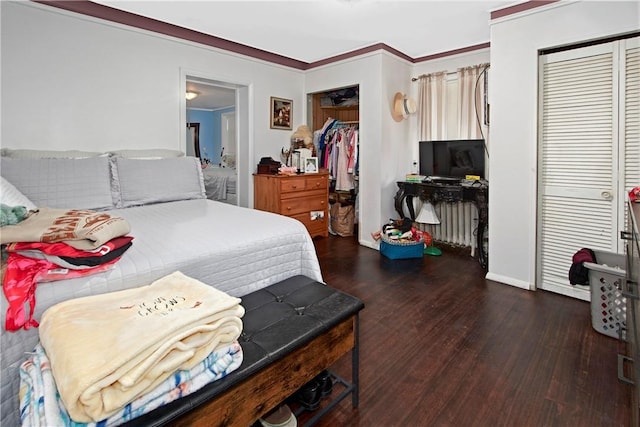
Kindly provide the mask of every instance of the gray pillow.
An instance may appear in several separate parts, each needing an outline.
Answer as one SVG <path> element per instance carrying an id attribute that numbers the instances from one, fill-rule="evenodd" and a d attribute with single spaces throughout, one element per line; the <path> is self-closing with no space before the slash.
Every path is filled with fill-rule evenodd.
<path id="1" fill-rule="evenodd" d="M 10 182 L 22 193 L 38 207 L 45 207 L 67 209 L 82 209 L 101 210 L 114 208 L 110 187 L 110 170 L 108 157 L 95 157 L 79 159 L 47 158 L 35 159 L 1 157 L 0 172 L 3 177 Z"/>
<path id="2" fill-rule="evenodd" d="M 113 174 L 116 185 L 119 189 L 120 197 L 120 203 L 118 207 L 127 207 L 155 203 L 182 200 L 206 198 L 202 174 L 201 165 L 198 159 L 194 157 L 184 157 L 161 159 L 134 159 L 115 157 L 112 161 Z"/>
<path id="3" fill-rule="evenodd" d="M 17 149 L 3 148 L 1 152 L 2 156 L 14 158 L 32 159 L 47 158 L 79 158 L 98 157 L 104 154 L 99 152 L 94 152 L 74 150 L 47 150 L 25 149 Z"/>
<path id="4" fill-rule="evenodd" d="M 141 159 L 157 159 L 168 158 L 183 157 L 184 153 L 178 150 L 164 149 L 125 149 L 121 150 L 110 151 L 109 154 L 115 157 L 119 157 Z"/>

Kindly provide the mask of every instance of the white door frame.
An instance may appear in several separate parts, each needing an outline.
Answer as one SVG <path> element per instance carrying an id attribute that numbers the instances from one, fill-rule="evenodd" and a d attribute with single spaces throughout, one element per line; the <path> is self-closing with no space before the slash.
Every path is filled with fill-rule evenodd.
<path id="1" fill-rule="evenodd" d="M 237 150 L 236 165 L 238 176 L 237 188 L 238 206 L 253 207 L 252 165 L 254 156 L 253 103 L 253 84 L 249 82 L 236 80 L 228 76 L 218 75 L 205 71 L 181 68 L 179 80 L 180 106 L 179 117 L 181 130 L 186 128 L 186 100 L 185 96 L 187 80 L 195 79 L 236 90 L 236 96 L 236 144 Z M 182 151 L 186 153 L 186 132 L 180 132 L 180 146 Z"/>

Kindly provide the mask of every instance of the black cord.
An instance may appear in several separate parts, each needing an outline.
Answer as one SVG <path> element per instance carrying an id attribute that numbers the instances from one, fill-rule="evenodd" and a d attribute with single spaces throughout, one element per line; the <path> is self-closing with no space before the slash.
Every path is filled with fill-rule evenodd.
<path id="1" fill-rule="evenodd" d="M 489 157 L 489 153 L 486 144 L 486 140 L 483 133 L 478 112 L 478 108 L 475 95 L 474 98 L 474 107 L 476 118 L 480 131 L 483 141 L 483 146 L 488 159 Z M 487 70 L 491 65 L 487 64 L 477 78 L 475 84 L 474 91 L 474 95 L 477 93 L 479 80 L 485 74 Z"/>

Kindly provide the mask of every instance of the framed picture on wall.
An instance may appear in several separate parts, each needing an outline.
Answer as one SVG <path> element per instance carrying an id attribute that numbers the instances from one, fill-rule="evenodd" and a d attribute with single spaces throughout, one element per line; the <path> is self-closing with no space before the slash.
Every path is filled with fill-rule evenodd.
<path id="1" fill-rule="evenodd" d="M 292 130 L 292 125 L 291 119 L 292 117 L 292 100 L 274 97 L 270 97 L 270 102 L 271 106 L 270 111 L 270 128 L 275 129 Z"/>

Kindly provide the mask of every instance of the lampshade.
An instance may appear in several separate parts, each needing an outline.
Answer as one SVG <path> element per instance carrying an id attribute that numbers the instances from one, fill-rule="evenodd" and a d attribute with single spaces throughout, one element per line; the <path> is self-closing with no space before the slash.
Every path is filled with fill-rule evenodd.
<path id="1" fill-rule="evenodd" d="M 428 202 L 424 202 L 418 215 L 414 222 L 426 224 L 440 224 L 440 221 L 436 213 L 433 205 Z"/>
<path id="2" fill-rule="evenodd" d="M 188 100 L 192 100 L 196 98 L 199 94 L 198 92 L 192 91 L 187 91 L 186 94 L 186 99 Z"/>

